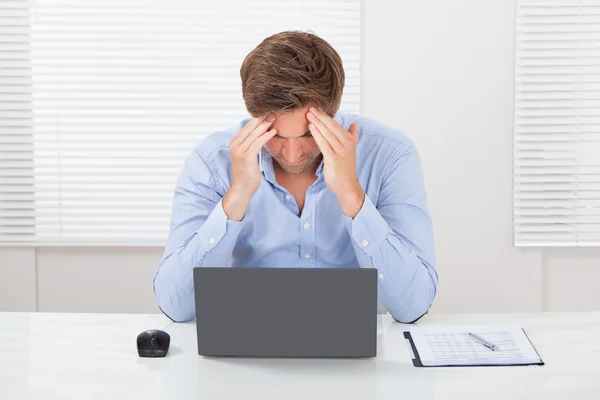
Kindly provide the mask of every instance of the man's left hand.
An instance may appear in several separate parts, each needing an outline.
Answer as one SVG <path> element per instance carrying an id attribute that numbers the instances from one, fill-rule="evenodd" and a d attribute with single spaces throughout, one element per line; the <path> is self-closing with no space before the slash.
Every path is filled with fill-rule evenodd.
<path id="1" fill-rule="evenodd" d="M 353 218 L 358 214 L 364 202 L 365 194 L 358 180 L 356 173 L 356 146 L 358 142 L 358 124 L 352 124 L 347 131 L 326 113 L 311 107 L 306 115 L 310 122 L 309 129 L 324 157 L 324 178 L 327 186 L 337 197 L 344 215 Z"/>

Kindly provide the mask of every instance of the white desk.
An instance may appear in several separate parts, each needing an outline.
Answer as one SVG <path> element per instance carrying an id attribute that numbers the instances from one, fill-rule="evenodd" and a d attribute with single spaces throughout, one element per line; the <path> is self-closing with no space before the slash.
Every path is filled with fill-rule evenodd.
<path id="1" fill-rule="evenodd" d="M 419 324 L 515 323 L 524 327 L 544 360 L 546 366 L 462 368 L 413 368 L 402 333 L 404 325 L 393 323 L 389 316 L 379 316 L 378 357 L 371 359 L 280 359 L 206 358 L 197 355 L 195 323 L 175 324 L 162 315 L 137 315 L 0 313 L 0 399 L 203 399 L 222 398 L 269 399 L 568 399 L 600 399 L 600 313 L 455 315 L 428 315 Z M 171 348 L 166 359 L 138 358 L 135 342 L 138 332 L 153 328 L 164 329 L 171 334 Z"/>

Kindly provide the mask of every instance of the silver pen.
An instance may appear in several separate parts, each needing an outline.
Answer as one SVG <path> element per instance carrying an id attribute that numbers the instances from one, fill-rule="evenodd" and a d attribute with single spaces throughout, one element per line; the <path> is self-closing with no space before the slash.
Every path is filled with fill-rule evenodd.
<path id="1" fill-rule="evenodd" d="M 472 339 L 493 351 L 498 351 L 499 349 L 500 348 L 496 345 L 492 343 L 473 333 L 468 333 L 468 334 Z"/>

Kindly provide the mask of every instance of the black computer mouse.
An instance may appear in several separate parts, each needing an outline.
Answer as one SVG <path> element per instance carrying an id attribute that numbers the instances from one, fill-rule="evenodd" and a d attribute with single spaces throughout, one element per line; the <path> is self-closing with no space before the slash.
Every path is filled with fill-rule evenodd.
<path id="1" fill-rule="evenodd" d="M 137 346 L 139 357 L 165 357 L 169 349 L 170 342 L 170 338 L 169 334 L 161 330 L 148 330 L 140 333 L 137 337 Z"/>

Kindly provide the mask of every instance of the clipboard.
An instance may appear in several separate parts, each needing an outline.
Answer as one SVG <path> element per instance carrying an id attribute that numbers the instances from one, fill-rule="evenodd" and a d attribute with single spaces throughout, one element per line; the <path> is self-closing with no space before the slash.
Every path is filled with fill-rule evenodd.
<path id="1" fill-rule="evenodd" d="M 542 366 L 546 363 L 539 357 L 539 353 L 530 340 L 524 329 L 522 330 L 533 349 L 539 358 L 539 362 L 506 364 L 490 363 L 480 363 L 466 364 L 454 365 L 450 364 L 446 365 L 424 365 L 422 361 L 410 331 L 404 331 L 403 335 L 407 345 L 412 362 L 414 367 L 423 368 L 450 367 L 487 367 L 492 366 L 496 367 L 501 366 L 531 366 L 533 365 Z"/>

